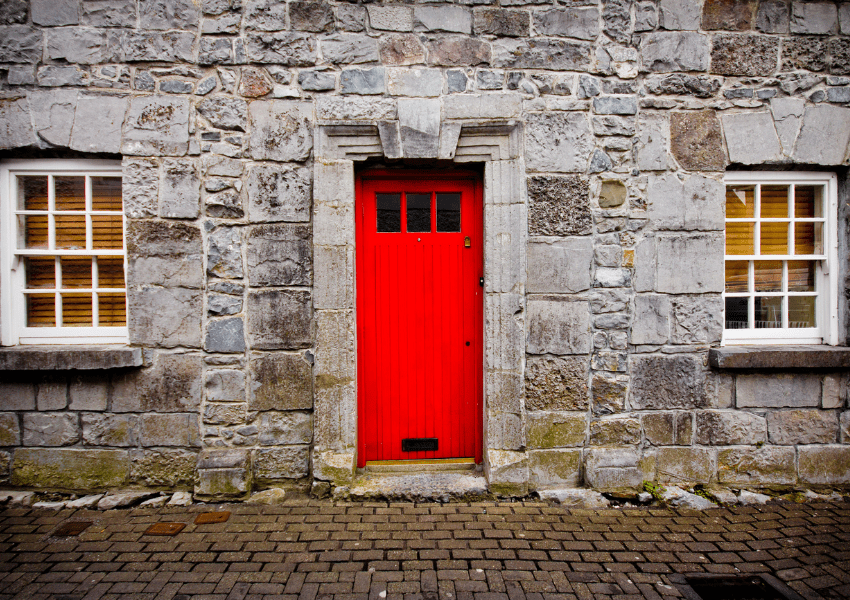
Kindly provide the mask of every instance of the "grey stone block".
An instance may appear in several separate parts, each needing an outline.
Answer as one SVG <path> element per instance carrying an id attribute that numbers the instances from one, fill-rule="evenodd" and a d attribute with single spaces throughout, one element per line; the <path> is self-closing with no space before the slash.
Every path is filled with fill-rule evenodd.
<path id="1" fill-rule="evenodd" d="M 485 377 L 486 402 L 489 409 L 497 411 L 520 413 L 524 402 L 523 383 L 523 377 L 516 373 L 494 372 L 488 372 Z"/>
<path id="2" fill-rule="evenodd" d="M 737 445 L 754 445 L 767 441 L 767 422 L 764 417 L 743 411 L 723 411 L 711 410 L 696 412 L 696 423 L 697 443 L 701 445 L 716 445 L 720 446 Z"/>
<path id="3" fill-rule="evenodd" d="M 42 46 L 43 34 L 41 30 L 32 28 L 26 25 L 12 25 L 8 26 L 0 26 L 0 61 L 10 63 L 19 63 L 36 64 L 42 57 Z"/>
<path id="4" fill-rule="evenodd" d="M 201 400 L 203 361 L 200 356 L 181 354 L 160 354 L 153 366 L 142 370 L 133 371 L 113 379 L 113 386 L 111 410 L 116 413 L 149 411 L 160 412 L 197 412 Z"/>
<path id="5" fill-rule="evenodd" d="M 527 441 L 529 449 L 544 449 L 583 446 L 587 438 L 587 413 L 565 412 L 534 412 L 527 413 Z"/>
<path id="6" fill-rule="evenodd" d="M 529 327 L 527 347 L 529 354 L 587 354 L 590 350 L 590 311 L 586 301 L 570 301 L 546 300 L 533 298 L 528 301 Z"/>
<path id="7" fill-rule="evenodd" d="M 524 353 L 525 320 L 524 315 L 524 298 L 518 294 L 503 293 L 501 294 L 487 294 L 485 298 L 485 328 L 486 362 L 488 369 L 521 372 Z"/>
<path id="8" fill-rule="evenodd" d="M 122 34 L 120 43 L 124 54 L 124 60 L 128 62 L 194 62 L 194 50 L 195 34 L 187 31 L 151 32 L 145 31 L 128 31 Z"/>
<path id="9" fill-rule="evenodd" d="M 39 85 L 43 87 L 78 86 L 84 86 L 90 84 L 90 75 L 87 71 L 75 66 L 66 67 L 60 66 L 49 65 L 47 66 L 39 67 L 37 71 L 37 80 Z"/>
<path id="10" fill-rule="evenodd" d="M 165 159 L 162 163 L 162 180 L 160 188 L 160 216 L 168 218 L 196 218 L 199 213 L 200 194 L 199 189 L 199 180 L 194 162 L 190 159 Z"/>
<path id="11" fill-rule="evenodd" d="M 116 33 L 76 27 L 68 27 L 54 30 L 48 30 L 47 45 L 47 54 L 50 59 L 67 63 L 84 65 L 101 64 L 120 60 L 118 46 L 119 38 Z"/>
<path id="12" fill-rule="evenodd" d="M 640 122 L 640 131 L 636 148 L 636 166 L 643 171 L 666 170 L 669 165 L 668 155 L 670 139 L 669 121 L 664 116 L 656 115 L 644 115 Z"/>
<path id="13" fill-rule="evenodd" d="M 249 62 L 264 63 L 290 67 L 302 67 L 315 65 L 316 60 L 316 43 L 312 37 L 306 35 L 286 32 L 257 34 L 248 32 L 245 50 Z"/>
<path id="14" fill-rule="evenodd" d="M 705 391 L 706 376 L 700 355 L 678 355 L 668 356 L 646 355 L 632 355 L 630 363 L 631 378 L 630 393 L 630 401 L 633 409 L 654 409 L 699 408 L 704 407 L 707 402 Z"/>
<path id="15" fill-rule="evenodd" d="M 632 344 L 638 345 L 643 344 L 666 344 L 670 337 L 670 297 L 663 295 L 636 295 L 634 302 L 634 317 L 632 321 L 631 338 Z"/>
<path id="16" fill-rule="evenodd" d="M 631 449 L 609 448 L 589 449 L 584 455 L 584 467 L 585 481 L 589 486 L 599 490 L 623 488 L 640 488 L 644 480 L 654 480 L 654 465 L 651 460 L 645 459 L 637 450 Z"/>
<path id="17" fill-rule="evenodd" d="M 192 446 L 197 444 L 198 438 L 198 418 L 196 414 L 182 414 L 178 413 L 164 414 L 144 414 L 139 417 L 139 435 L 141 446 Z"/>
<path id="18" fill-rule="evenodd" d="M 326 61 L 335 64 L 346 65 L 375 62 L 379 61 L 378 52 L 378 40 L 365 35 L 351 34 L 338 34 L 331 37 L 323 38 L 320 43 L 323 57 Z M 330 77 L 332 82 L 336 80 L 332 74 L 326 73 L 324 77 Z M 310 72 L 317 76 L 321 74 L 317 72 Z M 302 78 L 299 74 L 299 84 Z"/>
<path id="19" fill-rule="evenodd" d="M 127 450 L 106 450 L 51 448 L 21 448 L 15 452 L 12 464 L 11 485 L 42 489 L 86 491 L 111 488 L 119 488 L 126 485 L 129 472 L 129 456 Z"/>
<path id="20" fill-rule="evenodd" d="M 207 307 L 209 315 L 222 316 L 237 314 L 242 311 L 243 302 L 241 297 L 236 297 L 218 294 L 209 294 L 207 298 Z"/>
<path id="21" fill-rule="evenodd" d="M 17 414 L 15 413 L 0 413 L 0 446 L 19 446 L 21 443 L 21 432 Z"/>
<path id="22" fill-rule="evenodd" d="M 131 343 L 154 346 L 167 347 L 185 346 L 190 347 L 199 347 L 201 340 L 201 328 L 203 293 L 198 290 L 182 288 L 158 288 L 145 286 L 138 289 L 128 289 L 129 310 L 128 323 Z"/>
<path id="23" fill-rule="evenodd" d="M 765 446 L 761 448 L 737 448 L 718 451 L 718 480 L 720 484 L 745 485 L 788 484 L 796 482 L 797 478 L 795 466 L 795 453 L 793 448 L 785 448 L 773 446 Z"/>
<path id="24" fill-rule="evenodd" d="M 631 446 L 640 443 L 641 437 L 641 428 L 639 419 L 619 416 L 612 416 L 590 422 L 590 444 L 596 446 Z"/>
<path id="25" fill-rule="evenodd" d="M 250 0 L 245 3 L 244 11 L 246 27 L 251 30 L 270 31 L 286 30 L 286 6 L 272 0 Z"/>
<path id="26" fill-rule="evenodd" d="M 492 448 L 510 450 L 517 450 L 524 449 L 526 445 L 525 433 L 521 414 L 494 412 L 490 411 L 487 418 L 486 427 L 486 444 L 488 448 Z"/>
<path id="27" fill-rule="evenodd" d="M 285 412 L 262 412 L 259 417 L 259 439 L 261 445 L 280 445 L 311 444 L 313 435 L 312 426 L 312 417 L 310 413 L 294 411 Z"/>
<path id="28" fill-rule="evenodd" d="M 60 146 L 69 146 L 77 103 L 78 92 L 74 90 L 52 90 L 48 91 L 34 91 L 27 94 L 27 99 L 35 130 L 39 137 L 53 145 Z M 119 139 L 118 143 L 120 148 L 120 120 L 119 123 Z"/>
<path id="29" fill-rule="evenodd" d="M 37 141 L 30 116 L 28 102 L 24 99 L 0 101 L 0 121 L 4 122 L 4 126 L 0 131 L 0 149 L 9 149 L 36 145 Z M 2 40 L 3 28 L 0 28 L 0 40 Z M 0 45 L 0 57 L 2 52 L 2 45 Z"/>
<path id="30" fill-rule="evenodd" d="M 653 2 L 637 2 L 635 8 L 635 19 L 634 28 L 636 32 L 653 31 L 658 24 L 658 14 L 656 6 Z"/>
<path id="31" fill-rule="evenodd" d="M 247 405 L 243 403 L 229 403 L 225 404 L 209 403 L 204 404 L 203 421 L 204 425 L 218 425 L 245 426 L 247 419 Z M 245 431 L 241 428 L 236 431 Z"/>
<path id="32" fill-rule="evenodd" d="M 188 147 L 188 127 L 189 107 L 187 99 L 156 96 L 145 96 L 131 99 L 123 130 L 122 153 L 133 155 L 184 155 Z"/>
<path id="33" fill-rule="evenodd" d="M 146 220 L 132 220 L 127 223 L 126 230 L 128 257 L 128 268 L 127 277 L 128 287 L 149 285 L 178 286 L 190 288 L 200 288 L 203 284 L 203 253 L 201 233 L 197 227 L 186 223 Z"/>
<path id="34" fill-rule="evenodd" d="M 783 0 L 766 0 L 759 3 L 756 18 L 756 29 L 766 33 L 787 33 L 789 30 L 789 11 L 788 3 Z"/>
<path id="35" fill-rule="evenodd" d="M 591 383 L 591 387 L 592 409 L 594 416 L 598 416 L 623 412 L 625 409 L 625 402 L 628 389 L 627 380 L 621 379 L 614 375 L 608 374 L 594 373 Z"/>
<path id="36" fill-rule="evenodd" d="M 312 247 L 310 226 L 304 225 L 278 224 L 280 225 L 260 225 L 250 228 L 246 241 L 247 273 L 251 285 L 255 287 L 276 286 L 311 286 L 313 280 Z"/>
<path id="37" fill-rule="evenodd" d="M 723 281 L 722 262 L 717 258 L 723 255 L 724 247 L 722 234 L 694 234 L 675 236 L 657 236 L 657 246 L 656 289 L 660 292 L 679 294 L 684 293 L 696 293 L 719 292 L 723 290 Z"/>
<path id="38" fill-rule="evenodd" d="M 522 40 L 502 39 L 492 43 L 492 66 L 500 68 L 525 69 L 549 69 L 561 71 L 587 71 L 590 65 L 593 47 L 586 43 L 546 38 L 532 40 Z"/>
<path id="39" fill-rule="evenodd" d="M 252 129 L 249 144 L 252 157 L 257 160 L 302 161 L 309 158 L 313 145 L 311 119 L 312 115 L 312 105 L 308 103 L 272 100 L 274 101 L 255 101 L 250 104 L 249 112 Z"/>
<path id="40" fill-rule="evenodd" d="M 354 176 L 352 161 L 324 162 L 317 161 L 314 167 L 314 179 L 316 183 L 314 191 L 313 239 L 314 245 L 343 246 L 354 246 Z"/>
<path id="41" fill-rule="evenodd" d="M 659 176 L 650 176 L 647 195 L 648 205 L 647 215 L 657 229 L 684 230 L 722 230 L 724 219 L 725 189 L 721 181 L 698 175 L 693 175 L 682 180 L 672 175 Z"/>
<path id="42" fill-rule="evenodd" d="M 527 118 L 526 131 L 526 165 L 530 171 L 555 172 L 584 172 L 587 168 L 593 145 L 593 140 L 587 118 L 583 113 L 574 112 L 559 114 L 529 114 Z"/>
<path id="43" fill-rule="evenodd" d="M 248 338 L 252 348 L 259 349 L 294 349 L 308 347 L 312 341 L 312 317 L 310 292 L 290 290 L 268 290 L 253 292 L 248 295 L 247 305 L 248 323 L 247 321 Z"/>
<path id="44" fill-rule="evenodd" d="M 200 16 L 200 9 L 197 3 L 190 0 L 139 0 L 139 15 L 141 28 L 149 30 L 166 30 L 177 29 L 181 30 L 192 29 L 197 29 Z"/>
<path id="45" fill-rule="evenodd" d="M 214 370 L 207 370 L 205 378 L 205 394 L 207 402 L 243 402 L 245 398 L 246 385 L 244 372 L 231 369 L 218 369 Z"/>
<path id="46" fill-rule="evenodd" d="M 542 35 L 561 36 L 586 40 L 595 40 L 599 34 L 599 8 L 591 7 L 586 8 L 582 7 L 575 8 L 569 7 L 564 10 L 546 10 L 538 11 L 533 14 L 535 29 L 537 33 Z"/>
<path id="47" fill-rule="evenodd" d="M 28 379 L 22 378 L 14 376 L 5 376 L 3 381 L 0 385 L 0 394 L 3 398 L 3 409 L 8 410 L 35 410 L 36 406 L 36 388 Z"/>
<path id="48" fill-rule="evenodd" d="M 374 95 L 383 94 L 386 92 L 385 78 L 385 69 L 382 67 L 359 69 L 345 69 L 341 72 L 340 79 L 340 93 L 345 94 Z"/>
<path id="49" fill-rule="evenodd" d="M 354 269 L 354 249 L 346 246 L 313 246 L 314 273 L 313 302 L 316 309 L 353 309 Z"/>
<path id="50" fill-rule="evenodd" d="M 122 164 L 122 197 L 125 213 L 128 217 L 137 218 L 156 216 L 158 212 L 158 201 L 159 169 L 158 164 L 155 160 L 147 159 L 141 159 L 125 158 Z"/>
<path id="51" fill-rule="evenodd" d="M 441 96 L 443 86 L 442 75 L 439 71 L 428 69 L 413 69 L 391 68 L 387 70 L 387 90 L 390 95 L 401 96 L 428 97 Z"/>
<path id="52" fill-rule="evenodd" d="M 30 5 L 31 14 L 33 23 L 44 26 L 52 26 L 75 25 L 79 23 L 79 14 L 80 4 L 79 0 L 31 0 Z"/>
<path id="53" fill-rule="evenodd" d="M 720 342 L 723 327 L 722 318 L 722 299 L 717 295 L 701 295 L 697 296 L 675 296 L 672 300 L 671 322 L 672 342 L 676 344 L 711 344 Z"/>
<path id="54" fill-rule="evenodd" d="M 242 250 L 242 229 L 238 227 L 228 227 L 224 226 L 217 229 L 208 235 L 207 240 L 208 244 L 207 255 L 207 273 L 218 277 L 239 279 L 244 276 Z"/>
<path id="55" fill-rule="evenodd" d="M 421 6 L 414 6 L 413 27 L 415 31 L 432 32 L 449 32 L 471 34 L 472 30 L 472 15 L 469 9 L 461 6 L 443 5 L 433 6 L 423 5 Z"/>
<path id="56" fill-rule="evenodd" d="M 251 222 L 276 221 L 293 221 L 300 222 L 309 220 L 311 199 L 311 175 L 308 169 L 299 167 L 256 165 L 249 170 L 247 182 L 248 208 L 248 217 Z"/>
<path id="57" fill-rule="evenodd" d="M 537 489 L 542 489 L 547 487 L 566 488 L 575 488 L 581 485 L 581 450 L 538 450 L 528 452 L 529 485 Z"/>
<path id="58" fill-rule="evenodd" d="M 53 412 L 49 413 L 23 413 L 23 429 L 22 442 L 24 446 L 66 446 L 74 444 L 80 440 L 80 431 L 77 413 L 68 413 Z"/>
<path id="59" fill-rule="evenodd" d="M 716 455 L 713 449 L 678 447 L 663 447 L 656 450 L 656 461 L 657 477 L 660 482 L 675 482 L 708 483 L 715 477 L 716 469 Z"/>
<path id="60" fill-rule="evenodd" d="M 794 1 L 792 7 L 790 22 L 790 30 L 792 34 L 828 34 L 835 33 L 838 29 L 838 14 L 835 3 L 829 2 L 804 2 Z"/>
<path id="61" fill-rule="evenodd" d="M 392 99 L 367 98 L 323 96 L 316 99 L 316 117 L 321 120 L 358 120 L 375 121 L 385 119 L 396 119 L 396 101 Z"/>
<path id="62" fill-rule="evenodd" d="M 593 109 L 596 114 L 632 115 L 637 113 L 637 98 L 633 96 L 601 96 L 593 99 Z"/>
<path id="63" fill-rule="evenodd" d="M 730 162 L 745 164 L 756 164 L 782 161 L 782 147 L 774 125 L 774 121 L 770 113 L 764 112 L 754 113 L 728 114 L 721 116 Z"/>
<path id="64" fill-rule="evenodd" d="M 584 235 L 591 233 L 592 227 L 589 192 L 589 182 L 582 176 L 559 177 L 555 176 L 537 176 L 528 178 L 529 217 L 529 235 L 553 235 L 557 236 Z"/>
<path id="65" fill-rule="evenodd" d="M 55 376 L 47 376 L 40 378 L 36 388 L 36 398 L 37 408 L 39 411 L 60 410 L 66 408 L 68 400 L 68 383 L 65 375 L 59 375 Z"/>
<path id="66" fill-rule="evenodd" d="M 798 460 L 799 477 L 802 482 L 813 484 L 822 484 L 837 485 L 850 483 L 850 446 L 841 446 L 829 445 L 825 446 L 815 445 L 813 446 L 801 446 L 798 450 L 799 456 Z"/>
<path id="67" fill-rule="evenodd" d="M 244 326 L 242 318 L 236 317 L 232 318 L 212 320 L 208 323 L 205 344 L 205 349 L 209 352 L 233 353 L 244 352 L 246 348 L 244 332 Z"/>
<path id="68" fill-rule="evenodd" d="M 309 71 L 303 71 L 299 73 L 298 80 L 299 85 L 306 91 L 325 91 L 334 90 L 336 86 L 336 75 L 331 72 Z"/>
<path id="69" fill-rule="evenodd" d="M 402 150 L 405 158 L 436 158 L 439 152 L 441 131 L 440 106 L 439 100 L 433 99 L 413 99 L 401 98 L 398 102 L 399 130 Z"/>
<path id="70" fill-rule="evenodd" d="M 700 28 L 701 13 L 702 5 L 684 0 L 660 0 L 659 5 L 659 24 L 663 29 L 670 30 L 682 30 L 695 31 Z"/>
<path id="71" fill-rule="evenodd" d="M 647 34 L 642 37 L 640 48 L 641 61 L 643 70 L 652 72 L 701 71 L 707 71 L 709 66 L 709 41 L 708 36 L 694 32 L 679 32 L 665 31 Z"/>
<path id="72" fill-rule="evenodd" d="M 528 292 L 533 293 L 576 293 L 591 288 L 590 272 L 593 259 L 593 244 L 589 236 L 581 238 L 568 238 L 563 240 L 529 243 L 528 248 Z"/>
<path id="73" fill-rule="evenodd" d="M 86 152 L 102 152 L 117 153 L 121 150 L 122 127 L 129 104 L 125 98 L 113 97 L 102 95 L 81 95 L 77 103 L 69 145 L 71 149 Z"/>
<path id="74" fill-rule="evenodd" d="M 103 376 L 91 375 L 79 375 L 70 380 L 68 388 L 69 409 L 74 410 L 97 411 L 105 411 L 107 408 L 109 389 L 108 381 L 104 380 Z"/>
<path id="75" fill-rule="evenodd" d="M 847 157 L 847 149 L 850 142 L 850 109 L 825 104 L 816 106 L 808 106 L 805 110 L 799 134 L 796 141 L 793 157 L 796 162 L 825 165 L 832 165 L 843 164 Z M 824 135 L 828 135 L 831 143 L 823 144 Z"/>
<path id="76" fill-rule="evenodd" d="M 134 0 L 83 0 L 82 7 L 81 24 L 96 27 L 133 27 L 136 21 L 135 4 Z"/>
<path id="77" fill-rule="evenodd" d="M 301 31 L 320 32 L 333 30 L 334 26 L 334 15 L 332 6 L 326 2 L 320 1 L 302 1 L 289 3 L 289 10 L 290 24 L 292 29 Z"/>
<path id="78" fill-rule="evenodd" d="M 398 31 L 413 31 L 413 12 L 412 7 L 406 6 L 399 6 L 369 5 L 367 8 L 370 24 L 372 28 L 381 30 Z"/>
<path id="79" fill-rule="evenodd" d="M 169 489 L 191 489 L 196 480 L 196 466 L 198 453 L 181 449 L 145 449 L 143 450 L 131 450 L 130 455 L 130 480 L 136 483 L 149 488 L 163 487 Z"/>
<path id="80" fill-rule="evenodd" d="M 779 373 L 770 375 L 754 374 L 739 375 L 736 379 L 736 407 L 743 408 L 818 407 L 821 401 L 821 380 L 819 376 L 808 374 L 798 374 Z"/>
<path id="81" fill-rule="evenodd" d="M 24 0 L 11 0 L 4 3 L 0 9 L 0 24 L 4 25 L 26 23 L 28 13 L 29 3 Z"/>
<path id="82" fill-rule="evenodd" d="M 777 445 L 822 444 L 837 443 L 839 431 L 839 420 L 837 412 L 814 409 L 802 409 L 800 410 L 774 411 L 767 413 L 767 426 L 770 442 Z"/>
<path id="83" fill-rule="evenodd" d="M 208 120 L 213 127 L 229 130 L 247 131 L 247 123 L 248 106 L 246 101 L 239 98 L 233 98 L 225 96 L 212 96 L 205 99 L 197 105 L 197 109 L 201 116 Z"/>
<path id="84" fill-rule="evenodd" d="M 128 447 L 138 445 L 137 426 L 137 419 L 136 415 L 108 414 L 82 414 L 81 418 L 82 426 L 82 439 L 84 444 L 94 446 Z"/>
<path id="85" fill-rule="evenodd" d="M 255 479 L 265 481 L 276 481 L 288 479 L 300 479 L 309 475 L 310 453 L 309 446 L 289 446 L 284 448 L 266 449 L 260 449 L 254 450 L 253 463 Z"/>

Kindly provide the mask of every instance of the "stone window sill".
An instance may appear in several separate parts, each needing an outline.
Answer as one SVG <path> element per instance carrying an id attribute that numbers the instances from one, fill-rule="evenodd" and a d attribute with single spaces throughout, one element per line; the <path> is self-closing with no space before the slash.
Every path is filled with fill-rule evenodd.
<path id="1" fill-rule="evenodd" d="M 0 371 L 30 371 L 35 370 L 52 371 L 75 370 L 100 370 L 139 367 L 143 365 L 142 349 L 125 346 L 15 346 L 0 348 Z"/>
<path id="2" fill-rule="evenodd" d="M 841 347 L 821 345 L 803 346 L 784 345 L 780 346 L 730 346 L 709 349 L 709 366 L 715 369 L 733 370 L 754 369 L 829 369 L 833 370 L 850 368 L 850 347 Z"/>

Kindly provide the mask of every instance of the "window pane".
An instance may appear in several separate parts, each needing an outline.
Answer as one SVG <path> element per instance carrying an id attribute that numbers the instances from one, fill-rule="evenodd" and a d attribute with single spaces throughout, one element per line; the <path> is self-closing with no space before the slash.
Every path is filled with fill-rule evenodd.
<path id="1" fill-rule="evenodd" d="M 781 328 L 782 324 L 782 297 L 755 297 L 755 328 Z"/>
<path id="2" fill-rule="evenodd" d="M 94 215 L 92 218 L 92 240 L 94 249 L 121 249 L 123 246 L 123 223 L 121 215 Z"/>
<path id="3" fill-rule="evenodd" d="M 815 291 L 815 285 L 816 261 L 788 261 L 788 291 L 796 292 Z"/>
<path id="4" fill-rule="evenodd" d="M 788 218 L 789 214 L 788 209 L 788 199 L 789 187 L 782 185 L 761 185 L 761 203 L 760 216 L 763 218 Z"/>
<path id="5" fill-rule="evenodd" d="M 437 210 L 437 232 L 461 232 L 461 195 L 458 193 L 439 193 L 436 194 Z"/>
<path id="6" fill-rule="evenodd" d="M 816 327 L 816 298 L 813 296 L 788 297 L 789 311 L 789 328 L 801 328 Z"/>
<path id="7" fill-rule="evenodd" d="M 726 223 L 726 255 L 747 255 L 754 254 L 754 223 Z"/>
<path id="8" fill-rule="evenodd" d="M 26 285 L 27 289 L 38 289 L 55 288 L 55 259 L 52 257 L 39 258 L 31 257 L 25 259 Z"/>
<path id="9" fill-rule="evenodd" d="M 83 258 L 73 258 L 63 257 L 60 262 L 61 266 L 62 288 L 92 288 L 92 259 L 87 257 Z"/>
<path id="10" fill-rule="evenodd" d="M 795 206 L 794 213 L 796 218 L 817 218 L 822 217 L 822 186 L 805 186 L 797 185 L 795 188 Z"/>
<path id="11" fill-rule="evenodd" d="M 52 294 L 26 294 L 27 306 L 27 327 L 56 327 L 55 312 L 55 296 Z"/>
<path id="12" fill-rule="evenodd" d="M 62 294 L 62 320 L 63 326 L 69 327 L 80 326 L 92 326 L 92 294 Z"/>
<path id="13" fill-rule="evenodd" d="M 788 223 L 762 222 L 760 232 L 761 236 L 760 241 L 760 254 L 787 254 L 788 250 Z"/>
<path id="14" fill-rule="evenodd" d="M 48 215 L 27 215 L 19 217 L 18 222 L 23 239 L 23 243 L 19 242 L 19 247 L 31 249 L 47 249 L 49 244 L 48 231 Z"/>
<path id="15" fill-rule="evenodd" d="M 726 283 L 725 288 L 725 292 L 748 292 L 748 261 L 727 261 L 725 264 L 725 279 Z"/>
<path id="16" fill-rule="evenodd" d="M 125 288 L 124 267 L 124 263 L 122 258 L 99 257 L 97 260 L 98 276 L 98 286 L 101 288 Z"/>
<path id="17" fill-rule="evenodd" d="M 407 207 L 407 232 L 431 232 L 431 227 L 430 216 L 431 194 L 420 194 L 406 193 Z"/>
<path id="18" fill-rule="evenodd" d="M 376 194 L 377 214 L 377 232 L 401 232 L 401 194 Z"/>
<path id="19" fill-rule="evenodd" d="M 97 211 L 122 211 L 122 186 L 120 177 L 91 177 L 92 195 L 92 210 Z"/>
<path id="20" fill-rule="evenodd" d="M 48 210 L 48 180 L 47 176 L 18 176 L 17 180 L 18 197 L 17 210 Z"/>
<path id="21" fill-rule="evenodd" d="M 85 249 L 86 245 L 86 236 L 85 215 L 81 214 L 79 215 L 59 215 L 55 216 L 56 248 L 67 249 Z"/>
<path id="22" fill-rule="evenodd" d="M 754 279 L 755 291 L 772 292 L 778 292 L 782 291 L 782 261 L 754 261 Z"/>
<path id="23" fill-rule="evenodd" d="M 126 326 L 126 302 L 124 293 L 103 293 L 98 295 L 99 319 L 98 325 L 103 326 Z"/>
<path id="24" fill-rule="evenodd" d="M 55 209 L 58 211 L 85 211 L 85 177 L 54 177 L 55 195 Z"/>
<path id="25" fill-rule="evenodd" d="M 726 191 L 726 218 L 750 218 L 754 217 L 755 190 L 755 186 L 749 185 L 737 185 L 735 186 L 727 186 Z"/>
<path id="26" fill-rule="evenodd" d="M 795 255 L 814 254 L 823 254 L 823 223 L 798 223 L 794 224 L 795 242 Z"/>
<path id="27" fill-rule="evenodd" d="M 743 298 L 734 297 L 725 299 L 725 329 L 746 329 L 749 327 L 748 314 L 748 308 L 749 298 Z"/>

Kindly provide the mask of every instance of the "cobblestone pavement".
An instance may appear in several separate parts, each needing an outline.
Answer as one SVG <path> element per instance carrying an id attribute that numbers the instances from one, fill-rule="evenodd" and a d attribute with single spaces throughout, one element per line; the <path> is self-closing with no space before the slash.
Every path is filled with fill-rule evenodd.
<path id="1" fill-rule="evenodd" d="M 850 503 L 777 504 L 705 511 L 642 509 L 575 510 L 540 502 L 486 502 L 463 504 L 353 503 L 297 499 L 278 506 L 226 505 L 104 511 L 8 509 L 0 513 L 0 598 L 72 600 L 120 599 L 229 600 L 266 599 L 309 600 L 314 598 L 404 600 L 442 598 L 453 600 L 544 599 L 661 599 L 681 596 L 668 577 L 677 573 L 771 573 L 807 598 L 850 598 Z M 185 522 L 185 529 L 174 537 L 144 535 L 145 530 L 155 522 Z M 94 521 L 79 537 L 55 537 L 57 526 L 68 521 Z M 194 525 L 197 513 L 218 510 L 233 511 L 226 523 Z"/>

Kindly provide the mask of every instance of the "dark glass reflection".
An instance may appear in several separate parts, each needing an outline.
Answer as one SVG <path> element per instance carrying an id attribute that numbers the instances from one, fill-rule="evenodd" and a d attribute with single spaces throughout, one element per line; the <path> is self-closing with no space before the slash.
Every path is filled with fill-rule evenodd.
<path id="1" fill-rule="evenodd" d="M 437 232 L 461 232 L 461 195 L 458 193 L 436 193 L 437 227 Z"/>
<path id="2" fill-rule="evenodd" d="M 727 297 L 725 300 L 725 329 L 744 329 L 748 328 L 748 298 L 744 297 Z"/>
<path id="3" fill-rule="evenodd" d="M 407 232 L 431 232 L 430 214 L 431 194 L 422 194 L 406 193 L 407 205 Z"/>
<path id="4" fill-rule="evenodd" d="M 377 232 L 401 232 L 401 194 L 376 194 L 377 212 Z"/>

